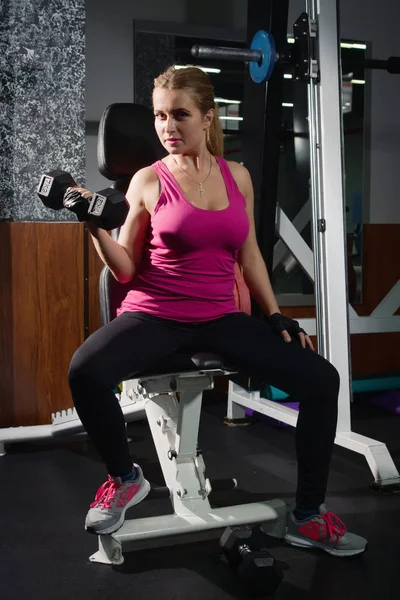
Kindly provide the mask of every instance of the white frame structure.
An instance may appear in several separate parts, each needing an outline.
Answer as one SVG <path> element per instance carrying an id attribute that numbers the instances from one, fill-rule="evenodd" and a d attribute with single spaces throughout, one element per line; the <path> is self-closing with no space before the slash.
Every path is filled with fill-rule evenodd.
<path id="1" fill-rule="evenodd" d="M 283 243 L 292 253 L 309 277 L 315 281 L 316 319 L 299 319 L 301 326 L 310 334 L 317 335 L 319 352 L 336 367 L 340 375 L 339 412 L 335 444 L 364 455 L 373 474 L 375 483 L 382 488 L 400 484 L 399 473 L 385 444 L 352 432 L 350 409 L 351 399 L 351 375 L 349 345 L 349 333 L 400 331 L 400 316 L 393 316 L 400 303 L 400 281 L 392 290 L 369 317 L 360 317 L 348 303 L 346 284 L 347 277 L 346 266 L 343 172 L 342 167 L 342 134 L 339 56 L 339 36 L 337 2 L 329 0 L 305 0 L 309 19 L 309 30 L 317 49 L 317 59 L 313 66 L 313 75 L 320 73 L 320 80 L 313 76 L 308 85 L 308 105 L 310 140 L 311 180 L 311 195 L 314 254 L 298 232 L 303 227 L 304 215 L 299 215 L 292 224 L 280 208 L 277 212 L 277 230 Z M 259 392 L 248 392 L 231 381 L 229 385 L 227 419 L 245 418 L 245 409 L 248 408 L 293 426 L 297 424 L 297 411 L 270 400 L 261 398 Z M 285 258 L 284 248 L 279 246 L 276 262 Z"/>
<path id="2" fill-rule="evenodd" d="M 263 532 L 277 538 L 283 538 L 286 530 L 286 503 L 280 499 L 212 509 L 207 497 L 219 482 L 207 479 L 204 459 L 198 449 L 198 436 L 203 390 L 214 388 L 214 376 L 230 374 L 222 369 L 200 371 L 155 375 L 125 383 L 127 391 L 131 390 L 142 399 L 174 513 L 146 518 L 126 520 L 121 529 L 110 535 L 98 536 L 99 550 L 90 557 L 90 561 L 108 564 L 121 564 L 123 560 L 123 551 L 139 549 L 153 545 L 159 546 L 171 544 L 170 537 L 175 541 L 183 534 L 223 529 L 228 526 L 247 524 L 262 523 Z M 231 488 L 237 487 L 236 479 L 231 479 Z"/>

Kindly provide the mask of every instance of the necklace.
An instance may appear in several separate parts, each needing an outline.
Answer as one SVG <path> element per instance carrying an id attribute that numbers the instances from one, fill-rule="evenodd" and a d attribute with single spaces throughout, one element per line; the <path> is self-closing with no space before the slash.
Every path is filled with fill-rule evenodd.
<path id="1" fill-rule="evenodd" d="M 212 168 L 212 159 L 210 154 L 210 168 L 206 178 L 205 178 L 203 182 L 199 183 L 194 179 L 178 164 L 173 155 L 171 155 L 175 163 L 181 171 L 196 183 L 200 198 L 202 200 L 205 190 L 203 186 L 203 185 L 208 178 L 211 172 Z"/>

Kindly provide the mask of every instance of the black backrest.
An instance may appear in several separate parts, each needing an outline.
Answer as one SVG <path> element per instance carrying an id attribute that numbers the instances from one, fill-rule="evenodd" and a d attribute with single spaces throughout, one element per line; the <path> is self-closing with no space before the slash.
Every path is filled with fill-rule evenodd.
<path id="1" fill-rule="evenodd" d="M 98 167 L 101 174 L 113 182 L 112 187 L 126 193 L 132 176 L 140 169 L 150 165 L 165 156 L 166 152 L 159 141 L 155 131 L 153 114 L 147 107 L 137 104 L 119 103 L 111 105 L 104 111 L 99 126 L 97 153 Z M 117 309 L 130 288 L 130 284 L 121 284 L 116 281 L 108 268 L 104 267 L 101 273 L 99 285 L 101 324 L 106 324 L 115 318 Z M 111 235 L 116 239 L 120 230 L 114 230 Z"/>

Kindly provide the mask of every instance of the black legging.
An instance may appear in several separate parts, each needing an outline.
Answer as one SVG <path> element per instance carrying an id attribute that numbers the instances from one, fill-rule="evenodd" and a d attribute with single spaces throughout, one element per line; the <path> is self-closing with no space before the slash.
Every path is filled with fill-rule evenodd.
<path id="1" fill-rule="evenodd" d="M 238 368 L 262 378 L 301 403 L 296 430 L 296 447 L 298 463 L 298 484 L 296 498 L 297 505 L 307 509 L 315 508 L 324 502 L 337 421 L 337 402 L 340 382 L 338 372 L 329 362 L 309 349 L 302 349 L 298 341 L 286 342 L 272 330 L 269 324 L 242 313 L 236 313 L 205 323 L 182 323 L 139 313 L 125 313 L 91 335 L 75 353 L 70 365 L 69 382 L 75 407 L 90 438 L 99 452 L 110 474 L 120 476 L 131 472 L 133 462 L 128 445 L 124 418 L 114 391 L 121 381 L 151 368 L 159 361 L 178 350 L 207 351 L 218 353 Z"/>

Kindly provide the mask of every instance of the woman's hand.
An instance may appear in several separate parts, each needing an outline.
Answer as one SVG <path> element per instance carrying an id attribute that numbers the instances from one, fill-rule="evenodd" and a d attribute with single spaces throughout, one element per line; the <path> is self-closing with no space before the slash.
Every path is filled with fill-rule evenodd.
<path id="1" fill-rule="evenodd" d="M 269 316 L 269 320 L 272 326 L 278 334 L 280 334 L 284 340 L 289 343 L 292 339 L 292 337 L 298 337 L 298 338 L 303 349 L 307 347 L 314 351 L 315 351 L 311 338 L 306 333 L 300 326 L 298 322 L 280 313 L 275 313 Z"/>
<path id="2" fill-rule="evenodd" d="M 72 212 L 77 216 L 79 221 L 87 221 L 88 217 L 88 211 L 91 199 L 93 195 L 90 191 L 84 188 L 78 186 L 74 186 L 68 188 L 65 192 L 63 198 L 63 203 L 64 207 Z"/>

